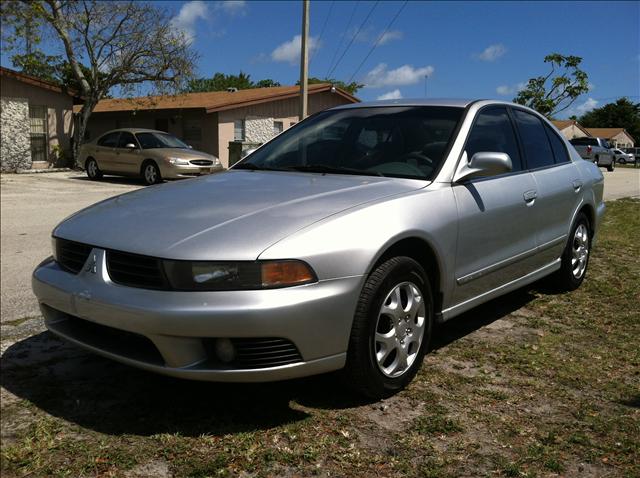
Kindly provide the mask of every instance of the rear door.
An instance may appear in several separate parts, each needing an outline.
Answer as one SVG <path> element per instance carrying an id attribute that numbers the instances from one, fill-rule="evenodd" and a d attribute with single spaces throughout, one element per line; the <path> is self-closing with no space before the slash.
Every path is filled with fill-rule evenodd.
<path id="1" fill-rule="evenodd" d="M 96 144 L 94 155 L 100 169 L 104 172 L 117 172 L 117 168 L 115 162 L 114 152 L 117 145 L 120 133 L 119 131 L 115 131 L 106 134 L 99 138 Z"/>
<path id="2" fill-rule="evenodd" d="M 541 267 L 560 257 L 566 242 L 573 215 L 580 201 L 583 184 L 577 167 L 570 159 L 565 142 L 551 127 L 538 117 L 526 111 L 514 108 L 513 112 L 527 166 L 535 178 L 537 194 L 535 213 L 536 233 L 538 251 L 536 255 L 536 266 Z"/>
<path id="3" fill-rule="evenodd" d="M 512 172 L 490 177 L 476 178 L 452 186 L 459 215 L 459 226 L 455 273 L 454 302 L 459 304 L 523 276 L 533 270 L 530 262 L 536 248 L 535 206 L 536 185 L 532 174 L 524 166 L 513 126 L 507 108 L 503 106 L 491 106 L 479 111 L 464 148 L 468 159 L 478 152 L 501 152 L 509 154 L 513 167 Z"/>

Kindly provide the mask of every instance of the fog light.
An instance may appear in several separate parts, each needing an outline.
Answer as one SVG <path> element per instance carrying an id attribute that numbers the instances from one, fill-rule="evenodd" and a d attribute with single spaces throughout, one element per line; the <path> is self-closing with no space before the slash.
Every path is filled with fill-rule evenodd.
<path id="1" fill-rule="evenodd" d="M 214 347 L 215 352 L 217 357 L 220 361 L 224 363 L 228 363 L 234 360 L 236 355 L 235 347 L 229 338 L 220 338 L 215 340 Z"/>

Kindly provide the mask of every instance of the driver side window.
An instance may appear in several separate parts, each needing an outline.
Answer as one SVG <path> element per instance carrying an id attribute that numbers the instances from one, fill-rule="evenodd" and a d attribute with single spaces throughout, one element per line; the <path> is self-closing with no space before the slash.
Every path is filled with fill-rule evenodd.
<path id="1" fill-rule="evenodd" d="M 477 152 L 498 152 L 507 153 L 511 159 L 514 172 L 522 170 L 522 162 L 516 138 L 512 124 L 506 108 L 500 107 L 483 110 L 477 116 L 466 143 L 466 149 L 468 160 Z"/>

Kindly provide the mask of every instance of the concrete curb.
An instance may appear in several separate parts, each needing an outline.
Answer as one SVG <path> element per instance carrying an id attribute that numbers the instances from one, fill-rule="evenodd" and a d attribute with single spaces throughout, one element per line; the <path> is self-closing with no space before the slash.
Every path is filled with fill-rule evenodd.
<path id="1" fill-rule="evenodd" d="M 46 169 L 19 169 L 15 171 L 15 174 L 39 174 L 46 173 L 63 172 L 67 172 L 74 171 L 70 168 L 50 168 Z"/>

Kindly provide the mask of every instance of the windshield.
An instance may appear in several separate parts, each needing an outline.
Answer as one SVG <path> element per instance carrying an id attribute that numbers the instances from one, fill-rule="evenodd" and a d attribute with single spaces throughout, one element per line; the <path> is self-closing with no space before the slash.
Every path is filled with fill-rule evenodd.
<path id="1" fill-rule="evenodd" d="M 179 148 L 188 149 L 189 146 L 174 136 L 166 133 L 142 132 L 144 133 L 137 133 L 136 135 L 142 149 L 167 148 Z"/>
<path id="2" fill-rule="evenodd" d="M 370 175 L 424 179 L 431 179 L 441 164 L 463 112 L 463 108 L 447 107 L 412 107 L 372 107 L 327 111 L 317 114 L 278 136 L 236 165 L 233 169 L 291 170 L 309 172 Z"/>

